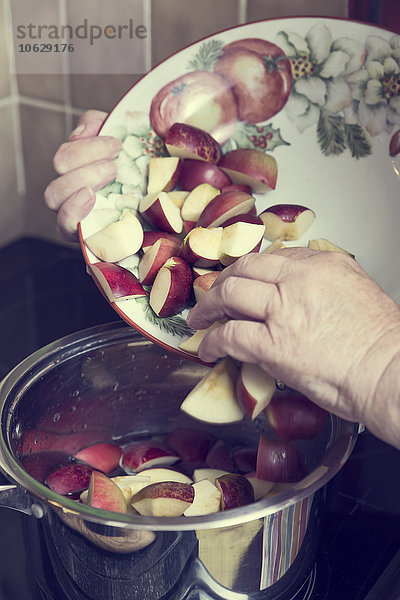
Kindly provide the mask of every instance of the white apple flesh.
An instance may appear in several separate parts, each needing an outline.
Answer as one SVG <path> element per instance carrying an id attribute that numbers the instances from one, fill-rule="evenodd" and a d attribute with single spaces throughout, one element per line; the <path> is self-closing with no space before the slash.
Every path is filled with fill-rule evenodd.
<path id="1" fill-rule="evenodd" d="M 184 259 L 177 257 L 173 257 L 168 259 L 158 272 L 150 292 L 149 302 L 151 307 L 156 314 L 161 317 L 168 317 L 176 314 L 185 309 L 188 303 L 192 289 L 192 273 L 191 269 Z"/>
<path id="2" fill-rule="evenodd" d="M 184 341 L 179 344 L 179 348 L 189 353 L 197 355 L 199 347 L 204 338 L 209 332 L 218 327 L 224 324 L 228 320 L 224 319 L 225 320 L 216 321 L 210 326 L 208 328 L 201 330 L 197 330 L 191 337 Z"/>
<path id="3" fill-rule="evenodd" d="M 229 225 L 223 229 L 219 251 L 219 259 L 222 265 L 227 266 L 231 264 L 241 257 L 252 252 L 259 247 L 264 235 L 265 229 L 264 225 L 248 223 L 239 221 L 239 222 Z"/>
<path id="4" fill-rule="evenodd" d="M 244 475 L 252 485 L 254 494 L 254 501 L 257 501 L 265 497 L 272 489 L 276 484 L 273 482 L 266 481 L 261 479 L 258 479 L 255 472 Z"/>
<path id="5" fill-rule="evenodd" d="M 119 221 L 111 224 L 84 240 L 90 251 L 97 257 L 103 261 L 112 263 L 117 262 L 131 255 L 136 254 L 142 245 L 143 239 L 143 229 L 140 222 L 132 210 L 127 210 Z"/>
<path id="6" fill-rule="evenodd" d="M 199 516 L 216 513 L 220 510 L 221 498 L 221 493 L 214 484 L 207 479 L 204 479 L 193 484 L 192 486 L 194 490 L 194 498 L 192 504 L 183 512 L 184 516 L 188 517 Z"/>
<path id="7" fill-rule="evenodd" d="M 215 484 L 216 479 L 224 475 L 230 474 L 228 472 L 222 469 L 204 468 L 198 468 L 193 471 L 193 480 L 195 483 L 205 479 L 208 479 L 211 483 Z"/>
<path id="8" fill-rule="evenodd" d="M 135 477 L 146 477 L 149 481 L 150 484 L 164 482 L 169 481 L 190 484 L 192 483 L 192 479 L 188 476 L 181 472 L 171 468 L 154 467 L 142 470 L 139 475 L 135 475 Z"/>
<path id="9" fill-rule="evenodd" d="M 200 267 L 212 267 L 219 264 L 219 251 L 223 230 L 221 227 L 212 228 L 196 227 L 190 231 L 184 240 L 181 252 L 184 259 L 190 264 Z"/>
<path id="10" fill-rule="evenodd" d="M 189 194 L 182 205 L 181 214 L 183 220 L 197 223 L 198 220 L 202 212 L 213 198 L 220 194 L 221 191 L 207 183 L 202 183 L 194 188 Z"/>
<path id="11" fill-rule="evenodd" d="M 142 297 L 148 295 L 141 283 L 132 272 L 114 263 L 102 262 L 87 265 L 87 270 L 95 280 L 105 295 L 109 302 L 119 301 L 137 297 Z"/>
<path id="12" fill-rule="evenodd" d="M 148 194 L 157 193 L 161 191 L 172 191 L 178 183 L 181 170 L 181 162 L 179 158 L 173 156 L 169 157 L 154 157 L 150 159 L 148 170 L 148 179 L 147 192 Z"/>
<path id="13" fill-rule="evenodd" d="M 139 211 L 142 215 L 149 223 L 153 227 L 158 230 L 173 234 L 180 234 L 183 228 L 183 222 L 179 209 L 169 197 L 166 192 L 160 192 L 158 193 L 149 194 L 140 200 Z"/>
<path id="14" fill-rule="evenodd" d="M 205 208 L 198 219 L 197 224 L 200 227 L 218 227 L 230 218 L 239 214 L 244 214 L 249 212 L 253 209 L 255 202 L 255 197 L 244 192 L 233 191 L 229 191 L 220 194 L 212 199 Z"/>
<path id="15" fill-rule="evenodd" d="M 184 483 L 167 481 L 151 484 L 141 490 L 133 496 L 131 503 L 134 508 L 142 515 L 146 516 L 167 517 L 176 517 L 181 516 L 184 512 L 193 502 L 195 493 L 192 485 Z"/>
<path id="16" fill-rule="evenodd" d="M 236 390 L 237 400 L 243 411 L 247 415 L 254 420 L 266 407 L 270 401 L 276 389 L 275 380 L 265 372 L 262 368 L 257 365 L 249 363 L 242 363 L 240 367 L 236 385 Z"/>
<path id="17" fill-rule="evenodd" d="M 170 155 L 184 159 L 197 159 L 213 163 L 217 163 L 221 157 L 221 149 L 220 145 L 210 134 L 203 130 L 186 123 L 177 123 L 172 124 L 166 136 L 165 143 L 168 151 Z"/>
<path id="18" fill-rule="evenodd" d="M 259 215 L 265 225 L 265 237 L 272 241 L 279 240 L 283 241 L 298 240 L 311 225 L 315 219 L 315 214 L 312 210 L 300 205 L 288 204 L 280 204 L 269 207 Z"/>
<path id="19" fill-rule="evenodd" d="M 181 245 L 178 240 L 173 240 L 161 238 L 145 252 L 140 260 L 138 268 L 139 279 L 142 284 L 147 286 L 152 284 L 158 272 L 168 259 L 178 255 L 180 250 Z"/>
<path id="20" fill-rule="evenodd" d="M 254 193 L 263 193 L 275 189 L 277 180 L 278 169 L 276 160 L 273 156 L 256 149 L 243 148 L 230 151 L 223 155 L 218 165 L 230 178 L 234 184 L 242 184 L 250 186 Z"/>

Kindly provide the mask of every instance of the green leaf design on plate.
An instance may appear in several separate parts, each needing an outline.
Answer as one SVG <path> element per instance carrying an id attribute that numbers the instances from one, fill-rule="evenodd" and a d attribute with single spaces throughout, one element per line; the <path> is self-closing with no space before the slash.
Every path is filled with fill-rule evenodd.
<path id="1" fill-rule="evenodd" d="M 291 144 L 283 139 L 279 129 L 274 128 L 271 123 L 264 125 L 256 125 L 239 122 L 234 134 L 231 138 L 228 143 L 235 144 L 237 148 L 254 148 L 268 152 L 273 150 L 278 146 Z M 224 144 L 224 152 L 227 151 Z"/>
<path id="2" fill-rule="evenodd" d="M 360 125 L 356 124 L 350 124 L 344 123 L 344 130 L 347 147 L 348 147 L 351 153 L 352 157 L 358 159 L 366 156 L 371 154 L 371 146 L 366 134 L 364 130 Z"/>
<path id="3" fill-rule="evenodd" d="M 160 317 L 154 313 L 149 304 L 149 297 L 149 296 L 136 298 L 136 301 L 142 304 L 146 319 L 151 323 L 157 326 L 167 333 L 175 336 L 182 337 L 188 335 L 193 335 L 194 331 L 187 325 L 186 321 L 183 317 L 176 315 L 169 317 Z"/>
<path id="4" fill-rule="evenodd" d="M 342 116 L 335 116 L 321 110 L 317 127 L 317 135 L 321 150 L 325 156 L 336 155 L 340 154 L 345 150 L 346 146 L 344 127 L 344 120 Z"/>
<path id="5" fill-rule="evenodd" d="M 222 52 L 223 42 L 216 40 L 211 40 L 203 43 L 200 47 L 198 52 L 192 60 L 188 64 L 187 68 L 190 70 L 212 70 L 215 62 Z"/>

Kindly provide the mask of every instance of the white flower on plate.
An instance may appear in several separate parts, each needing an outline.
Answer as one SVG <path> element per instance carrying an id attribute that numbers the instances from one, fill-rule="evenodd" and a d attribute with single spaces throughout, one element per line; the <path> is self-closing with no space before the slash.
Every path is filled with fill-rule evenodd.
<path id="1" fill-rule="evenodd" d="M 334 115 L 351 105 L 352 99 L 351 91 L 346 79 L 349 74 L 361 69 L 365 58 L 365 48 L 359 41 L 344 37 L 333 40 L 331 32 L 325 24 L 318 22 L 310 29 L 304 38 L 295 33 L 282 31 L 278 33 L 277 43 L 290 59 L 293 79 L 293 89 L 285 108 L 289 117 L 301 132 L 317 122 L 322 109 Z"/>
<path id="2" fill-rule="evenodd" d="M 390 131 L 394 125 L 400 123 L 400 36 L 392 36 L 389 41 L 377 36 L 368 36 L 365 44 L 367 55 L 364 66 L 347 78 L 354 100 L 353 104 L 345 112 L 346 122 L 359 122 L 372 135 L 376 135 L 385 130 Z"/>

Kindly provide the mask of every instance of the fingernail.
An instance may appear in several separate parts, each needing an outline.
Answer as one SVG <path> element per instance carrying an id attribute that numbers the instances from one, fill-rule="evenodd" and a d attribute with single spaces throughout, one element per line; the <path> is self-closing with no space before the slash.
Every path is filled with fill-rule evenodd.
<path id="1" fill-rule="evenodd" d="M 109 144 L 110 142 L 110 146 L 114 153 L 118 152 L 119 153 L 122 147 L 122 143 L 119 139 L 115 138 L 111 138 Z"/>
<path id="2" fill-rule="evenodd" d="M 83 207 L 88 204 L 91 204 L 93 201 L 94 192 L 91 187 L 85 186 L 87 187 L 82 188 L 76 192 L 75 196 L 75 200 Z"/>
<path id="3" fill-rule="evenodd" d="M 85 124 L 80 124 L 74 129 L 70 135 L 70 138 L 75 137 L 83 133 L 83 132 L 85 128 Z"/>

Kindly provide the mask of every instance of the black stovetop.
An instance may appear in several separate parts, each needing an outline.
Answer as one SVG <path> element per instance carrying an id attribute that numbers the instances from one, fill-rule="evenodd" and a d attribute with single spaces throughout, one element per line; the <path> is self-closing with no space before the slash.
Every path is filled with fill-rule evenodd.
<path id="1" fill-rule="evenodd" d="M 352 455 L 342 470 L 328 485 L 325 521 L 322 535 L 321 552 L 325 558 L 321 563 L 320 572 L 325 585 L 314 591 L 313 600 L 400 600 L 399 572 L 400 566 L 400 453 L 377 439 L 366 431 L 361 435 Z M 32 239 L 21 239 L 0 250 L 0 329 L 3 333 L 0 348 L 0 378 L 21 360 L 40 347 L 65 335 L 95 325 L 120 319 L 104 300 L 85 272 L 85 265 L 79 250 Z M 41 597 L 27 572 L 32 559 L 24 544 L 23 530 L 28 527 L 30 517 L 5 509 L 0 509 L 0 600 L 36 600 Z"/>

